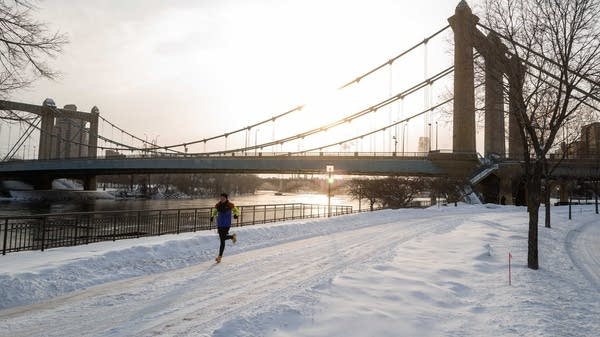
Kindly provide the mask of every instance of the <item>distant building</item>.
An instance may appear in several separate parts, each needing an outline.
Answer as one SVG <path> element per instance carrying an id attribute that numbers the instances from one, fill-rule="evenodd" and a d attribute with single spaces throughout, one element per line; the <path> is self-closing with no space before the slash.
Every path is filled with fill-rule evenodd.
<path id="1" fill-rule="evenodd" d="M 581 143 L 583 143 L 581 155 L 584 156 L 596 156 L 600 155 L 600 122 L 596 122 L 585 126 L 582 128 Z"/>
<path id="2" fill-rule="evenodd" d="M 583 158 L 596 157 L 600 156 L 600 122 L 594 122 L 596 123 L 589 124 L 582 127 L 580 140 L 571 143 L 567 145 L 564 143 L 559 151 L 552 155 L 553 158 L 558 158 L 562 157 L 562 154 L 566 152 L 566 158 L 576 159 L 577 158 Z"/>
<path id="3" fill-rule="evenodd" d="M 430 147 L 430 141 L 429 137 L 419 137 L 418 148 L 418 152 L 429 152 L 431 148 Z"/>

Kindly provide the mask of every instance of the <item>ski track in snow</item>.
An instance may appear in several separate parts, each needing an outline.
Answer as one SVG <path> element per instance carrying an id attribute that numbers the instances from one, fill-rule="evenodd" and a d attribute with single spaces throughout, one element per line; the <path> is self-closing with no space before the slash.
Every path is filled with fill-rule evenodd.
<path id="1" fill-rule="evenodd" d="M 127 335 L 146 336 L 160 335 L 177 336 L 211 336 L 224 322 L 236 316 L 249 315 L 266 307 L 298 295 L 307 289 L 325 282 L 345 268 L 377 257 L 380 252 L 424 234 L 450 230 L 458 225 L 454 214 L 447 216 L 441 215 L 424 219 L 412 219 L 401 225 L 394 223 L 375 225 L 364 228 L 349 230 L 247 251 L 225 257 L 220 265 L 209 262 L 165 273 L 108 283 L 41 303 L 0 312 L 0 320 L 6 321 L 9 329 L 15 336 L 123 336 Z M 57 325 L 54 319 L 57 315 L 63 318 Z"/>

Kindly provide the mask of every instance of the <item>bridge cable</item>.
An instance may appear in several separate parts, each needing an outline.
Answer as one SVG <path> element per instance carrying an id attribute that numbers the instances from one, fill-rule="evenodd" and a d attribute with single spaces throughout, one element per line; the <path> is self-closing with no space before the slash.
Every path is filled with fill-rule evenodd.
<path id="1" fill-rule="evenodd" d="M 28 126 L 28 127 L 24 133 L 20 135 L 19 139 L 16 142 L 13 147 L 9 149 L 9 150 L 5 156 L 2 161 L 10 160 L 18 152 L 22 145 L 32 133 L 34 128 L 32 128 L 32 124 Z M 10 113 L 16 116 L 16 118 L 20 118 L 21 116 L 10 110 L 6 110 Z M 39 119 L 39 117 L 33 120 L 35 121 L 37 119 L 37 124 L 41 123 L 41 119 Z M 29 123 L 29 120 L 24 122 Z M 10 145 L 10 138 L 9 140 L 9 147 Z M 19 121 L 20 125 L 22 121 Z"/>
<path id="2" fill-rule="evenodd" d="M 379 132 L 383 132 L 390 128 L 394 127 L 403 123 L 408 122 L 412 119 L 418 117 L 434 110 L 454 100 L 454 98 L 452 97 L 436 105 L 426 109 L 411 116 L 398 121 L 392 123 L 381 128 L 374 130 L 368 132 L 354 137 L 332 143 L 326 145 L 305 150 L 291 153 L 292 155 L 297 154 L 302 154 L 335 146 L 339 145 L 363 138 L 374 134 Z M 289 153 L 285 155 L 291 155 Z"/>
<path id="3" fill-rule="evenodd" d="M 378 129 L 370 131 L 366 133 L 350 138 L 332 143 L 322 146 L 302 151 L 294 152 L 291 154 L 303 154 L 314 151 L 338 145 L 363 138 L 371 135 L 375 133 L 384 131 L 389 128 L 397 126 L 405 122 L 409 122 L 410 120 L 418 117 L 429 112 L 433 112 L 434 110 L 439 108 L 453 101 L 455 97 L 452 97 L 441 102 L 422 111 L 397 121 Z M 483 86 L 483 83 L 474 87 L 477 88 Z"/>
<path id="4" fill-rule="evenodd" d="M 564 66 L 555 61 L 548 57 L 536 51 L 529 48 L 518 42 L 513 40 L 502 34 L 480 23 L 477 24 L 477 25 L 493 33 L 511 43 L 513 43 L 517 46 L 532 53 L 538 57 L 542 58 L 543 60 L 552 64 L 558 67 L 563 68 Z M 567 71 L 572 73 L 596 86 L 596 87 L 600 87 L 600 83 L 592 79 L 587 76 L 583 75 L 578 71 L 567 68 Z M 513 54 L 509 52 L 510 55 L 514 55 Z"/>
<path id="5" fill-rule="evenodd" d="M 224 151 L 219 151 L 200 153 L 204 155 L 223 154 L 241 152 L 245 152 L 251 150 L 260 149 L 286 143 L 295 140 L 304 138 L 325 131 L 352 121 L 353 120 L 380 109 L 388 105 L 420 90 L 427 86 L 431 82 L 437 81 L 453 72 L 455 66 L 451 66 L 437 74 L 392 97 L 388 98 L 362 110 L 326 125 L 306 131 L 296 135 L 265 143 L 252 146 Z"/>
<path id="6" fill-rule="evenodd" d="M 386 62 L 368 71 L 362 75 L 347 83 L 338 88 L 342 89 L 359 82 L 366 77 L 372 74 L 386 66 L 390 65 L 397 60 L 402 57 L 411 52 L 420 46 L 427 43 L 431 39 L 442 33 L 450 27 L 450 25 L 448 25 L 426 38 L 422 41 L 418 43 L 394 57 L 390 59 Z"/>
<path id="7" fill-rule="evenodd" d="M 150 149 L 162 149 L 160 148 L 168 149 L 180 147 L 185 147 L 200 143 L 206 144 L 206 142 L 230 136 L 230 135 L 249 130 L 258 126 L 271 122 L 275 122 L 275 120 L 297 111 L 302 110 L 306 105 L 305 103 L 283 113 L 245 127 L 218 135 L 194 141 L 158 147 L 153 147 Z M 385 63 L 367 72 L 362 75 L 338 88 L 338 90 L 343 89 L 351 85 L 356 83 L 386 66 L 391 64 L 403 56 L 411 52 L 415 49 L 448 29 L 450 26 L 448 25 L 431 35 L 427 37 L 422 41 L 389 60 Z"/>

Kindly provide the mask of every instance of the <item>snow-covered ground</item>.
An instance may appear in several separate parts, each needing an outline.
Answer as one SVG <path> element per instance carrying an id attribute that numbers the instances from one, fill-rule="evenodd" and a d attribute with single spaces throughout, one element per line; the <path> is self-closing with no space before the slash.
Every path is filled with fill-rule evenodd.
<path id="1" fill-rule="evenodd" d="M 572 221 L 567 220 L 567 207 L 553 208 L 553 229 L 540 228 L 540 271 L 527 269 L 527 213 L 523 207 L 480 205 L 461 205 L 423 210 L 388 210 L 327 219 L 297 221 L 235 229 L 239 239 L 236 245 L 228 244 L 223 262 L 216 266 L 213 261 L 218 242 L 215 232 L 206 232 L 111 242 L 37 252 L 14 253 L 0 258 L 0 336 L 351 336 L 600 336 L 600 216 L 593 213 L 593 206 L 575 206 Z M 508 252 L 513 256 L 512 285 L 508 286 Z"/>

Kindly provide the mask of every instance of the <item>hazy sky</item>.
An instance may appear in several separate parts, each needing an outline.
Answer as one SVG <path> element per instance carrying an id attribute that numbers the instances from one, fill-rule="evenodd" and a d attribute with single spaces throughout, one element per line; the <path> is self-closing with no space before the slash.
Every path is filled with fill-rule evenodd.
<path id="1" fill-rule="evenodd" d="M 157 138 L 159 143 L 174 143 L 207 137 L 276 115 L 302 103 L 323 90 L 331 90 L 390 58 L 446 25 L 448 17 L 452 15 L 459 0 L 379 0 L 359 1 L 337 0 L 106 0 L 83 1 L 67 0 L 45 0 L 40 3 L 40 18 L 49 23 L 51 28 L 68 34 L 70 43 L 52 64 L 63 74 L 58 81 L 40 81 L 28 90 L 17 93 L 10 99 L 39 104 L 47 97 L 53 97 L 58 105 L 76 104 L 79 111 L 89 111 L 96 104 L 104 117 L 142 137 Z M 423 66 L 417 65 L 418 71 L 422 80 Z M 441 70 L 441 66 L 431 68 L 431 73 Z"/>

